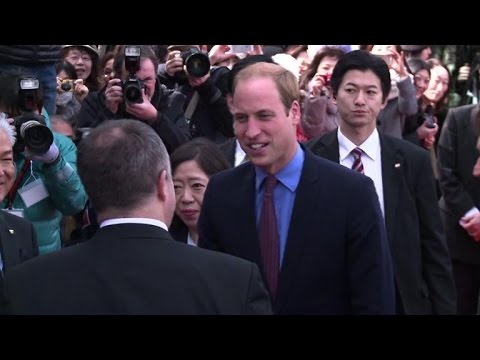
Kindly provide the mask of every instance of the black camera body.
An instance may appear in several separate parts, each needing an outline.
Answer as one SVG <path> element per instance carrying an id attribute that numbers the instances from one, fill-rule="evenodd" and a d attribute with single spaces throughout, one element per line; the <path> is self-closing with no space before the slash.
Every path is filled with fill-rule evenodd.
<path id="1" fill-rule="evenodd" d="M 428 105 L 425 112 L 424 116 L 427 121 L 426 123 L 426 127 L 431 129 L 436 127 L 435 126 L 434 110 L 432 105 Z"/>
<path id="2" fill-rule="evenodd" d="M 18 97 L 19 105 L 22 110 L 22 114 L 14 118 L 14 124 L 16 128 L 17 136 L 17 140 L 14 146 L 14 152 L 22 152 L 26 145 L 32 153 L 41 155 L 48 151 L 53 142 L 53 135 L 50 129 L 46 126 L 46 122 L 44 116 L 35 113 L 37 106 L 37 94 L 39 86 L 39 82 L 37 78 L 31 77 L 22 77 L 19 81 L 19 88 Z"/>
<path id="3" fill-rule="evenodd" d="M 124 96 L 124 101 L 127 103 L 143 103 L 142 89 L 144 85 L 143 81 L 139 80 L 136 75 L 140 68 L 141 50 L 140 46 L 126 46 L 124 51 L 125 55 L 125 68 L 129 73 L 127 78 L 122 84 L 122 88 Z"/>
<path id="4" fill-rule="evenodd" d="M 181 52 L 180 56 L 182 59 L 187 71 L 189 75 L 199 78 L 204 76 L 208 74 L 210 70 L 210 62 L 207 54 L 203 53 L 197 47 L 192 47 L 187 50 L 182 52 Z M 182 83 L 186 81 L 187 75 L 184 71 L 180 71 L 175 74 L 175 78 L 178 83 Z"/>

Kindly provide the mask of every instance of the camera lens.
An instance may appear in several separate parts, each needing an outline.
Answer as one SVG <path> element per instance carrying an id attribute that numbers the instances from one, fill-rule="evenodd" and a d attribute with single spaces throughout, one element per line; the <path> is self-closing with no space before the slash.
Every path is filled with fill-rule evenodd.
<path id="1" fill-rule="evenodd" d="M 71 90 L 72 88 L 72 86 L 70 82 L 65 82 L 61 84 L 61 89 L 66 92 Z"/>
<path id="2" fill-rule="evenodd" d="M 210 63 L 207 55 L 206 54 L 198 52 L 191 55 L 187 58 L 185 62 L 186 68 L 189 74 L 195 77 L 202 77 L 206 75 L 210 70 Z"/>
<path id="3" fill-rule="evenodd" d="M 24 141 L 26 145 L 32 153 L 39 154 L 43 154 L 47 152 L 53 142 L 53 135 L 50 129 L 46 126 L 34 120 L 30 120 L 22 124 L 20 130 L 20 134 Z"/>
<path id="4" fill-rule="evenodd" d="M 141 88 L 136 84 L 130 84 L 125 87 L 124 94 L 124 96 L 126 101 L 132 103 L 141 103 L 143 102 Z"/>

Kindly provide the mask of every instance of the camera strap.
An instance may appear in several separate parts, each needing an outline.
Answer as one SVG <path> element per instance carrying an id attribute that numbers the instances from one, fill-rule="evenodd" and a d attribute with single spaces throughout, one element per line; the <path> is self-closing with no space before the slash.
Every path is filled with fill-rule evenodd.
<path id="1" fill-rule="evenodd" d="M 13 186 L 8 194 L 8 202 L 6 208 L 7 209 L 12 209 L 13 202 L 20 184 L 26 173 L 31 164 L 31 160 L 27 159 L 26 159 L 21 171 L 19 175 L 16 179 Z"/>
<path id="2" fill-rule="evenodd" d="M 195 91 L 185 111 L 185 118 L 187 121 L 187 123 L 189 123 L 195 110 L 198 103 L 199 97 L 199 95 L 197 91 Z"/>

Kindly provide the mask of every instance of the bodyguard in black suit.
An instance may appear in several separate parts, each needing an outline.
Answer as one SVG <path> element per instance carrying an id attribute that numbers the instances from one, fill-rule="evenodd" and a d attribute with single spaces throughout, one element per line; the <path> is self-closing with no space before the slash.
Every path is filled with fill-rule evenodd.
<path id="1" fill-rule="evenodd" d="M 394 294 L 393 277 L 383 221 L 372 181 L 361 174 L 350 174 L 349 170 L 313 155 L 296 142 L 296 127 L 300 119 L 299 91 L 296 79 L 290 72 L 275 64 L 257 63 L 246 67 L 235 76 L 233 93 L 234 125 L 236 135 L 242 147 L 249 156 L 250 162 L 212 176 L 207 187 L 198 226 L 200 237 L 198 245 L 241 257 L 257 263 L 273 297 L 273 306 L 275 314 L 394 314 Z M 276 222 L 271 215 L 271 205 L 258 206 L 263 202 L 268 204 L 271 197 L 266 195 L 273 175 L 277 180 L 273 193 Z"/>
<path id="2" fill-rule="evenodd" d="M 318 139 L 311 140 L 306 146 L 318 155 L 346 166 L 350 156 L 346 150 L 348 146 L 361 148 L 363 161 L 362 166 L 366 175 L 376 180 L 377 192 L 383 190 L 379 197 L 383 203 L 385 221 L 393 264 L 397 295 L 397 314 L 455 314 L 455 293 L 450 260 L 443 228 L 436 199 L 435 184 L 429 155 L 425 150 L 408 142 L 379 134 L 376 129 L 376 114 L 385 106 L 390 80 L 387 66 L 382 59 L 361 51 L 348 54 L 337 63 L 331 82 L 340 117 L 340 127 Z"/>
<path id="3" fill-rule="evenodd" d="M 462 315 L 473 314 L 477 313 L 480 285 L 480 180 L 473 171 L 480 155 L 480 150 L 477 143 L 480 133 L 480 116 L 479 105 L 467 105 L 456 108 L 450 109 L 445 120 L 438 145 L 439 180 L 442 196 L 439 203 L 446 230 L 448 244 L 453 264 L 453 268 L 457 292 L 457 312 Z"/>
<path id="4" fill-rule="evenodd" d="M 14 314 L 271 314 L 271 306 L 257 266 L 251 262 L 187 245 L 173 240 L 166 226 L 171 222 L 175 205 L 175 198 L 168 155 L 162 141 L 150 126 L 134 120 L 119 120 L 107 123 L 91 131 L 78 147 L 78 167 L 82 181 L 97 212 L 100 228 L 91 240 L 32 260 L 11 270 L 5 279 L 10 312 Z"/>

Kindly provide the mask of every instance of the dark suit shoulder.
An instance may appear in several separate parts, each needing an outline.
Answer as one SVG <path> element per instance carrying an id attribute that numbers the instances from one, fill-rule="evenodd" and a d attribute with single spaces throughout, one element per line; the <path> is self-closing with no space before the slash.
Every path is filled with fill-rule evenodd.
<path id="1" fill-rule="evenodd" d="M 410 156 L 417 157 L 425 157 L 429 158 L 429 151 L 422 147 L 405 140 L 396 138 L 386 135 L 382 135 L 386 146 L 392 150 L 399 150 L 406 154 Z"/>
<path id="2" fill-rule="evenodd" d="M 2 211 L 3 216 L 5 221 L 11 226 L 16 228 L 23 227 L 27 228 L 31 228 L 32 226 L 31 222 L 18 216 L 14 215 L 11 214 L 5 211 Z"/>

